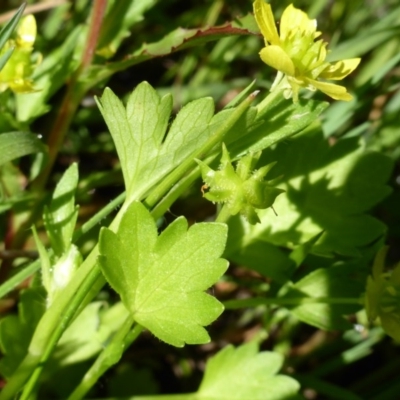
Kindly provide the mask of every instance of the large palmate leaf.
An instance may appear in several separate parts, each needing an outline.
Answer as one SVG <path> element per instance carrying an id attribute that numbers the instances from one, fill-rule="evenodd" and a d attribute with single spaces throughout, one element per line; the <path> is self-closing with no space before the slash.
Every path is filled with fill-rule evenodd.
<path id="1" fill-rule="evenodd" d="M 160 339 L 170 344 L 182 347 L 184 343 L 195 344 L 209 342 L 209 337 L 203 326 L 210 324 L 221 314 L 223 307 L 216 299 L 203 291 L 215 283 L 228 267 L 227 261 L 219 258 L 225 247 L 227 228 L 225 224 L 213 223 L 198 223 L 188 229 L 187 221 L 183 218 L 178 218 L 158 236 L 156 225 L 150 213 L 141 203 L 132 202 L 123 216 L 117 234 L 106 228 L 101 231 L 100 242 L 100 264 L 103 274 L 114 289 L 119 293 L 124 304 L 137 322 L 149 330 Z"/>
<path id="2" fill-rule="evenodd" d="M 307 241 L 322 231 L 323 235 L 313 247 L 313 252 L 325 254 L 339 253 L 350 256 L 358 256 L 360 247 L 367 245 L 385 233 L 385 225 L 365 212 L 370 209 L 390 193 L 390 188 L 385 184 L 392 170 L 392 163 L 390 159 L 381 154 L 365 150 L 355 138 L 341 140 L 333 146 L 329 145 L 318 129 L 294 137 L 290 142 L 285 142 L 264 154 L 264 163 L 279 160 L 272 172 L 279 177 L 280 187 L 286 191 L 278 197 L 274 205 L 277 215 L 268 209 L 258 212 L 262 223 L 251 227 L 244 221 L 236 221 L 237 227 L 246 234 L 240 241 L 246 246 L 252 245 L 256 242 L 265 242 L 287 247 L 291 247 Z"/>

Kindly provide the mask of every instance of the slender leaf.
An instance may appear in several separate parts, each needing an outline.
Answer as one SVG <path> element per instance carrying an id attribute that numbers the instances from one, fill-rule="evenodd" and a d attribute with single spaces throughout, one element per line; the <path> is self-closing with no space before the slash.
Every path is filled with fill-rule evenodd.
<path id="1" fill-rule="evenodd" d="M 2 48 L 11 35 L 18 23 L 22 15 L 25 8 L 25 3 L 20 6 L 18 10 L 15 14 L 2 29 L 0 32 L 0 49 Z"/>
<path id="2" fill-rule="evenodd" d="M 105 66 L 93 65 L 88 72 L 88 78 L 97 82 L 102 81 L 116 72 L 124 70 L 129 67 L 157 57 L 164 56 L 184 49 L 203 45 L 208 42 L 217 40 L 232 35 L 251 35 L 259 32 L 252 15 L 248 15 L 231 22 L 228 22 L 221 26 L 189 29 L 178 28 L 170 33 L 158 42 L 148 44 L 144 44 L 135 52 L 123 60 L 110 63 Z"/>
<path id="3" fill-rule="evenodd" d="M 0 146 L 1 150 L 0 157 L 0 165 L 10 161 L 21 157 L 26 155 L 41 152 L 46 152 L 47 148 L 39 138 L 35 135 L 30 133 L 22 132 L 11 132 L 9 133 L 4 133 L 0 135 Z"/>
<path id="4" fill-rule="evenodd" d="M 52 248 L 58 257 L 67 251 L 71 244 L 77 218 L 78 211 L 75 205 L 75 193 L 78 183 L 78 168 L 75 162 L 66 171 L 58 183 L 54 192 L 50 206 L 45 208 L 44 217 L 45 226 L 51 242 Z"/>
<path id="5" fill-rule="evenodd" d="M 236 349 L 231 345 L 226 347 L 208 362 L 206 368 L 203 380 L 197 393 L 194 399 L 243 400 L 289 400 L 294 398 L 299 388 L 299 384 L 295 380 L 290 377 L 276 374 L 283 364 L 283 359 L 282 355 L 272 352 L 264 352 L 258 353 L 258 349 L 256 343 L 249 343 Z"/>

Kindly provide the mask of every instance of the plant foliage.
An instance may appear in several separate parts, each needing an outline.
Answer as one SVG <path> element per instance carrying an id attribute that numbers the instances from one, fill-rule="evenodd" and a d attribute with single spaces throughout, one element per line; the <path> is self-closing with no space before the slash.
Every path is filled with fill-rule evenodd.
<path id="1" fill-rule="evenodd" d="M 400 8 L 395 1 L 347 2 L 343 0 L 270 4 L 265 0 L 232 3 L 216 0 L 195 3 L 172 0 L 44 2 L 32 1 L 16 10 L 11 0 L 0 4 L 0 309 L 0 400 L 107 398 L 141 400 L 198 400 L 397 399 L 400 388 L 397 377 L 400 303 L 397 244 L 400 239 L 398 168 L 400 155 L 398 66 Z"/>

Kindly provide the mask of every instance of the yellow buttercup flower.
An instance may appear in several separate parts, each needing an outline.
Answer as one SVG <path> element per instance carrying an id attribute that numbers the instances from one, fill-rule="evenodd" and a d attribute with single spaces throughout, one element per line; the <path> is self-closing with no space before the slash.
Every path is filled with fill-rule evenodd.
<path id="1" fill-rule="evenodd" d="M 31 57 L 33 50 L 33 46 L 36 36 L 36 22 L 33 15 L 28 15 L 22 18 L 16 32 L 15 38 L 7 41 L 0 53 L 0 55 L 4 54 L 8 49 L 13 48 L 13 53 L 3 68 L 0 72 L 0 92 L 4 91 L 9 88 L 16 93 L 27 93 L 35 91 L 32 80 L 30 78 L 36 65 L 40 59 L 40 57 L 37 62 L 32 62 Z"/>
<path id="2" fill-rule="evenodd" d="M 318 89 L 334 99 L 348 101 L 353 98 L 347 91 L 345 87 L 319 80 L 341 80 L 353 71 L 359 64 L 360 58 L 347 59 L 332 64 L 326 61 L 327 51 L 327 43 L 321 39 L 315 40 L 322 33 L 317 31 L 317 21 L 309 19 L 308 15 L 291 4 L 284 10 L 280 23 L 279 35 L 270 5 L 261 0 L 256 0 L 253 4 L 255 19 L 264 38 L 265 46 L 260 52 L 261 59 L 268 65 L 278 70 L 278 74 L 271 91 L 285 78 L 284 95 L 287 98 L 293 97 L 294 102 L 298 100 L 298 92 L 301 87 L 314 91 Z"/>

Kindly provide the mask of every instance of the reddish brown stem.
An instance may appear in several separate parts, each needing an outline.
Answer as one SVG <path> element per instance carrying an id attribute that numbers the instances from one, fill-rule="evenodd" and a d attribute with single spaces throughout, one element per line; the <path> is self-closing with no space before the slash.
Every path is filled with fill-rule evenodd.
<path id="1" fill-rule="evenodd" d="M 94 4 L 91 21 L 89 33 L 87 45 L 84 53 L 81 66 L 83 71 L 91 64 L 97 44 L 99 37 L 102 24 L 107 4 L 107 0 L 95 0 Z"/>

